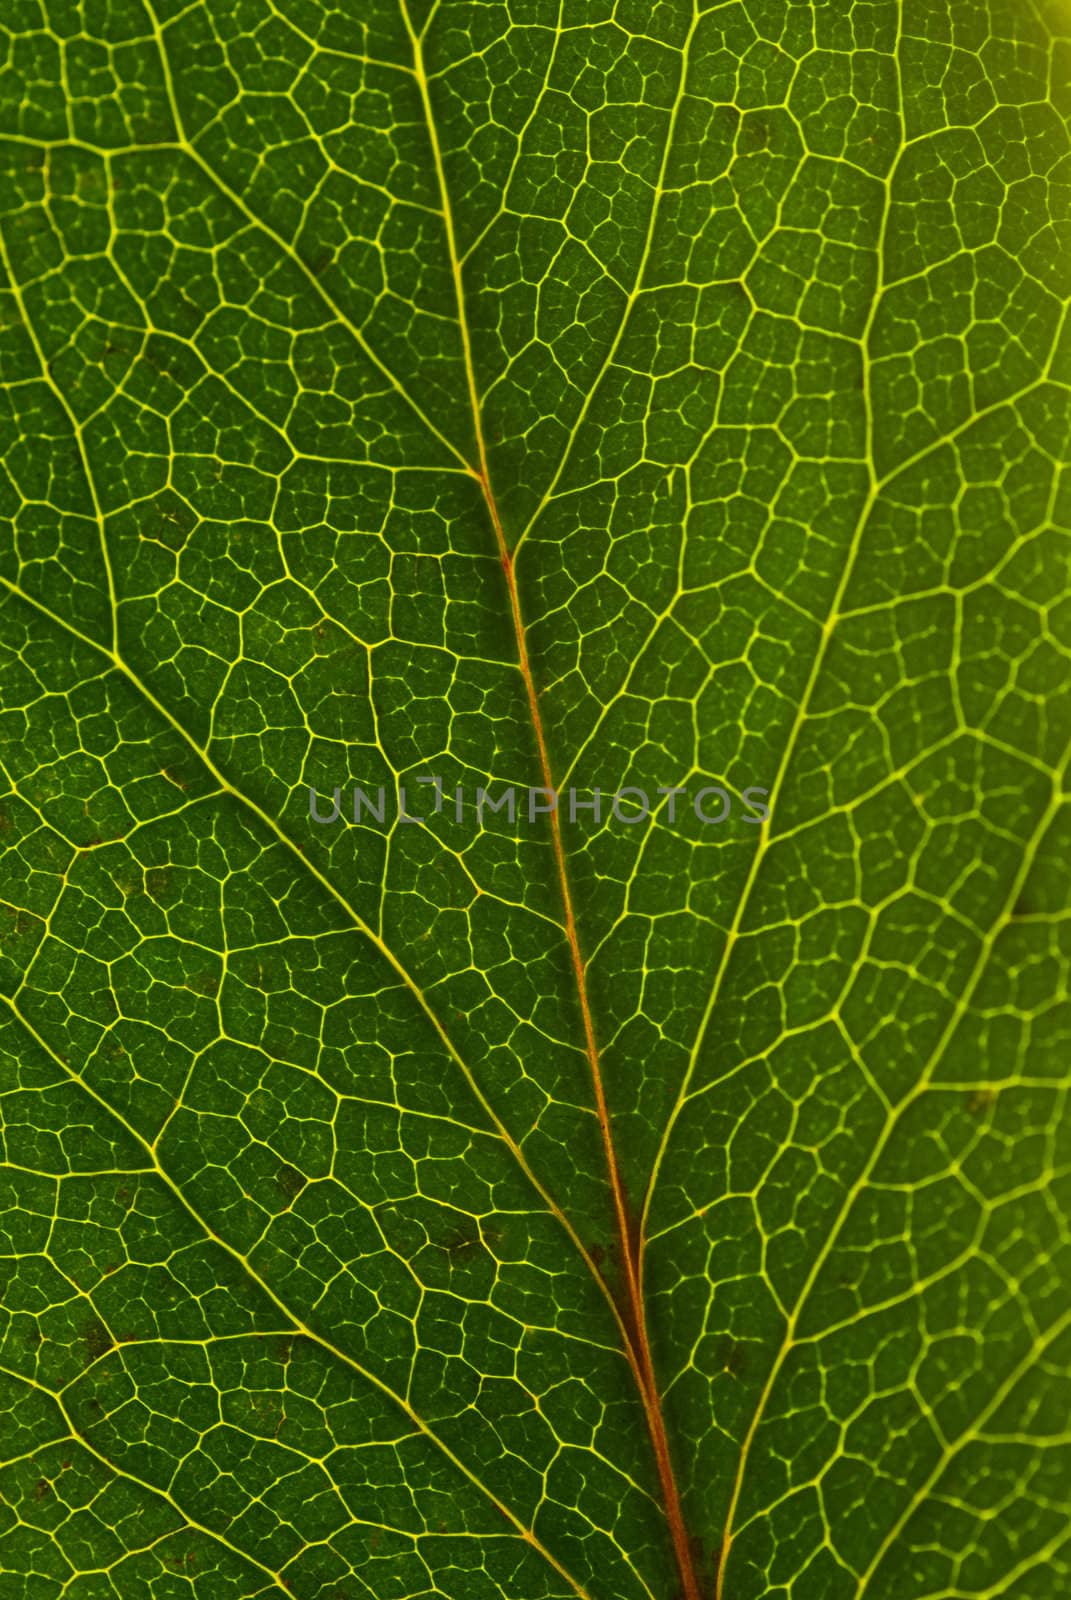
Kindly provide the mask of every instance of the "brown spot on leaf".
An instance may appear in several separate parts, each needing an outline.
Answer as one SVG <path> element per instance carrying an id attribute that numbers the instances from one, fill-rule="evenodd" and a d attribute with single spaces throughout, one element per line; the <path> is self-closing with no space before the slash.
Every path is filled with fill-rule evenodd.
<path id="1" fill-rule="evenodd" d="M 465 1219 L 453 1227 L 435 1243 L 452 1259 L 464 1259 L 480 1248 L 483 1242 L 478 1221 L 474 1219 Z"/>
<path id="2" fill-rule="evenodd" d="M 171 877 L 171 870 L 165 867 L 145 869 L 143 877 L 143 889 L 146 896 L 156 901 L 164 895 L 169 885 Z"/>
<path id="3" fill-rule="evenodd" d="M 722 1371 L 736 1378 L 741 1378 L 746 1374 L 749 1364 L 747 1346 L 727 1337 L 720 1342 L 717 1353 L 717 1363 Z"/>
<path id="4" fill-rule="evenodd" d="M 279 1189 L 290 1200 L 296 1198 L 303 1190 L 307 1186 L 308 1180 L 298 1169 L 289 1164 L 283 1164 L 278 1170 L 275 1177 L 275 1181 Z"/>
<path id="5" fill-rule="evenodd" d="M 98 1319 L 91 1319 L 83 1325 L 81 1332 L 83 1343 L 88 1354 L 92 1360 L 98 1359 L 113 1348 L 115 1342 L 105 1325 Z"/>

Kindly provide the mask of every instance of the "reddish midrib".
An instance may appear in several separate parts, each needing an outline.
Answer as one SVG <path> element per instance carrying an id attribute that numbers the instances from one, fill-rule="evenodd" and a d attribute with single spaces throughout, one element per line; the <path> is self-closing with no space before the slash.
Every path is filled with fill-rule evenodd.
<path id="1" fill-rule="evenodd" d="M 646 1325 L 637 1246 L 629 1220 L 605 1096 L 587 988 L 585 968 L 579 944 L 561 834 L 560 817 L 556 807 L 549 815 L 569 951 L 582 1016 L 596 1110 L 611 1192 L 623 1274 L 623 1293 L 615 1293 L 608 1279 L 602 1279 L 622 1323 L 625 1348 L 640 1393 L 655 1454 L 665 1508 L 681 1580 L 681 1600 L 701 1600 L 673 1470 Z M 473 429 L 480 466 L 469 468 L 482 487 L 507 583 L 517 652 L 536 739 L 544 789 L 556 793 L 527 645 L 513 565 L 491 483 L 478 382 L 466 309 L 462 268 L 449 189 L 424 60 L 423 34 L 414 29 L 406 0 L 401 0 L 401 9 L 412 47 L 415 79 L 423 104 L 440 196 L 455 295 Z"/>
<path id="2" fill-rule="evenodd" d="M 588 991 L 585 965 L 580 948 L 564 851 L 558 806 L 549 813 L 553 848 L 564 914 L 566 936 L 582 1019 L 596 1112 L 610 1186 L 622 1268 L 623 1292 L 618 1294 L 609 1280 L 606 1285 L 618 1304 L 626 1334 L 626 1352 L 640 1394 L 655 1455 L 664 1503 L 682 1585 L 682 1600 L 702 1600 L 680 1502 L 648 1336 L 636 1233 L 631 1226 L 612 1133 Z M 526 636 L 513 563 L 485 464 L 478 475 L 493 526 L 508 590 L 518 657 L 537 745 L 543 788 L 556 793 L 536 688 L 529 661 Z"/>

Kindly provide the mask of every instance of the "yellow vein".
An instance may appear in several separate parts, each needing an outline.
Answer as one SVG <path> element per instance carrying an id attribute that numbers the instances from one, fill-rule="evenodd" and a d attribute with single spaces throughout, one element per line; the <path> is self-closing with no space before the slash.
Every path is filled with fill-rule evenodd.
<path id="1" fill-rule="evenodd" d="M 379 356 L 358 326 L 318 281 L 293 244 L 271 224 L 257 216 L 243 199 L 207 161 L 187 135 L 179 108 L 164 37 L 164 31 L 151 0 L 146 0 L 146 7 L 150 16 L 179 146 L 210 181 L 254 227 L 272 239 L 299 270 L 317 297 L 349 332 L 366 357 L 429 431 L 471 475 L 473 468 L 460 449 L 442 432 L 408 391 L 400 379 Z"/>
<path id="2" fill-rule="evenodd" d="M 378 932 L 367 923 L 350 901 L 265 809 L 230 781 L 194 737 L 125 661 L 118 648 L 117 613 L 113 608 L 112 644 L 104 647 L 5 576 L 0 576 L 0 586 L 106 659 L 179 736 L 215 780 L 218 786 L 252 813 L 320 884 L 358 930 L 374 945 L 416 1001 L 466 1081 L 470 1090 L 523 1174 L 580 1254 L 616 1321 L 620 1318 L 619 1308 L 571 1221 L 535 1174 L 518 1143 L 493 1108 L 420 986 Z M 87 455 L 82 456 L 88 484 L 96 504 L 95 486 Z M 20 315 L 27 321 L 25 307 L 19 303 Z"/>
<path id="3" fill-rule="evenodd" d="M 837 586 L 826 618 L 803 692 L 770 791 L 767 817 L 761 823 L 756 844 L 714 975 L 710 992 L 673 1110 L 667 1119 L 649 1177 L 641 1215 L 641 1238 L 645 1233 L 662 1165 L 678 1118 L 688 1098 L 691 1081 L 711 1023 L 761 868 L 772 842 L 771 819 L 776 815 L 778 804 L 823 669 L 847 589 L 853 577 L 862 543 L 881 486 L 873 465 L 874 408 L 869 373 L 864 372 L 863 401 L 866 412 L 866 463 L 869 484 L 849 541 Z M 885 199 L 877 243 L 878 275 L 860 342 L 865 364 L 882 291 L 881 267 L 891 209 L 891 187 L 896 163 L 885 182 Z"/>
<path id="4" fill-rule="evenodd" d="M 104 516 L 93 475 L 90 470 L 81 424 L 53 377 L 49 363 L 27 311 L 22 293 L 9 255 L 3 229 L 0 225 L 0 257 L 18 313 L 39 363 L 43 380 L 49 388 L 64 414 L 72 431 L 96 522 L 109 602 L 112 649 L 116 647 L 118 635 L 118 608 L 114 577 L 105 531 Z"/>
<path id="5" fill-rule="evenodd" d="M 108 661 L 152 708 L 175 731 L 215 780 L 219 792 L 230 796 L 259 820 L 298 863 L 316 879 L 353 925 L 374 946 L 418 1004 L 503 1143 L 530 1184 L 580 1253 L 596 1281 L 602 1286 L 601 1277 L 571 1222 L 532 1170 L 519 1144 L 498 1116 L 419 985 L 382 937 L 370 926 L 342 892 L 260 804 L 229 780 L 199 743 L 119 655 L 82 632 L 1 574 L 0 587 L 45 617 Z M 612 1313 L 617 1313 L 612 1298 L 603 1287 L 603 1292 Z"/>
<path id="6" fill-rule="evenodd" d="M 126 1118 L 52 1047 L 9 996 L 0 996 L 24 1029 L 58 1066 L 135 1140 L 149 1158 L 155 1174 L 204 1234 L 242 1268 L 246 1275 L 290 1322 L 294 1331 L 333 1356 L 401 1409 L 414 1428 L 435 1445 L 458 1471 L 491 1502 L 525 1542 L 543 1556 L 582 1600 L 590 1600 L 586 1592 L 550 1551 L 546 1550 L 532 1530 L 482 1481 L 416 1411 L 410 1402 L 336 1343 L 304 1321 L 272 1288 L 245 1254 L 219 1234 L 190 1201 L 159 1160 L 155 1149 Z"/>
<path id="7" fill-rule="evenodd" d="M 914 1086 L 886 1117 L 884 1125 L 860 1174 L 845 1194 L 841 1207 L 802 1287 L 775 1358 L 754 1411 L 740 1453 L 726 1524 L 719 1580 L 718 1600 L 732 1542 L 735 1516 L 739 1503 L 745 1470 L 757 1431 L 783 1366 L 797 1343 L 798 1324 L 819 1276 L 830 1256 L 856 1199 L 866 1187 L 905 1109 L 922 1095 L 962 1019 L 968 1011 L 975 992 L 984 975 L 995 944 L 1031 870 L 1038 845 L 1063 804 L 1062 785 L 1054 784 L 1050 799 L 1023 850 L 1020 867 L 1008 889 L 1002 911 L 997 915 L 981 945 L 967 982 Z"/>
<path id="8" fill-rule="evenodd" d="M 145 1480 L 113 1461 L 100 1450 L 75 1423 L 60 1392 L 53 1391 L 33 1377 L 5 1366 L 0 1366 L 1 1371 L 51 1400 L 58 1408 L 69 1430 L 70 1437 L 75 1440 L 105 1469 L 167 1503 L 186 1527 L 193 1529 L 229 1551 L 240 1560 L 257 1569 L 271 1579 L 273 1586 L 293 1600 L 292 1594 L 279 1573 L 231 1542 L 226 1536 L 195 1519 L 177 1502 L 170 1491 Z M 183 1527 L 170 1530 L 162 1538 L 182 1533 Z M 128 1550 L 123 1553 L 128 1555 L 136 1552 Z"/>
<path id="9" fill-rule="evenodd" d="M 1040 1338 L 1036 1338 L 1028 1351 L 997 1387 L 989 1401 L 954 1442 L 941 1453 L 925 1482 L 921 1484 L 896 1521 L 889 1530 L 868 1566 L 857 1580 L 857 1595 L 862 1595 L 887 1552 L 903 1531 L 911 1517 L 928 1495 L 956 1455 L 978 1436 L 979 1432 L 1011 1394 L 1019 1382 L 1033 1371 L 1044 1354 L 1071 1325 L 1071 1311 L 1066 1311 Z M 999 1590 L 989 1589 L 987 1594 L 1012 1592 L 1002 1586 Z M 976 1513 L 980 1522 L 986 1519 L 986 1511 L 979 1509 Z"/>
<path id="10" fill-rule="evenodd" d="M 628 293 L 613 341 L 588 388 L 588 392 L 574 423 L 554 476 L 517 540 L 514 550 L 515 558 L 546 507 L 553 497 L 571 459 L 578 435 L 594 401 L 602 380 L 612 365 L 626 333 L 632 311 L 640 295 L 654 241 L 676 129 L 686 94 L 689 59 L 693 41 L 701 19 L 699 8 L 693 5 L 692 21 L 681 47 L 681 69 L 674 103 L 670 112 L 660 168 L 655 184 L 644 243 L 632 288 Z"/>

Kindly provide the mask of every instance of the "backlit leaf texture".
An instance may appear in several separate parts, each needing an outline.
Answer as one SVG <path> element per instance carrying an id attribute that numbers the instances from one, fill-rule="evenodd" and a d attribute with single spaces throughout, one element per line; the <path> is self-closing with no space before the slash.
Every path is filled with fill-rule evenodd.
<path id="1" fill-rule="evenodd" d="M 1016 0 L 176 0 L 7 0 L 0 24 L 0 1155 L 0 1598 L 24 1600 L 1059 1600 L 1071 1591 L 1071 1176 L 1068 975 L 1068 351 L 1071 6 Z M 428 774 L 452 791 L 640 789 L 658 797 L 651 819 L 429 812 Z M 352 787 L 406 789 L 420 823 L 347 817 Z M 659 791 L 722 786 L 733 808 L 718 826 Z M 330 825 L 308 811 L 339 787 L 347 810 Z M 746 787 L 769 792 L 767 822 L 742 808 Z"/>

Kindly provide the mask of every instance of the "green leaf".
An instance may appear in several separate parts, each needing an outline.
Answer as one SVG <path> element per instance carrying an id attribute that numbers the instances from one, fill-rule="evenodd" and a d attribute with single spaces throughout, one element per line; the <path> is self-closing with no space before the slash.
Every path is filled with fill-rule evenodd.
<path id="1" fill-rule="evenodd" d="M 1071 1284 L 1066 756 L 1070 735 L 1067 462 L 1071 11 L 1024 0 L 725 1 L 696 10 L 685 0 L 9 0 L 3 23 L 0 500 L 0 1228 L 1 1600 L 419 1600 L 1057 1600 L 1069 1590 Z M 351 818 L 355 785 L 386 812 Z"/>

